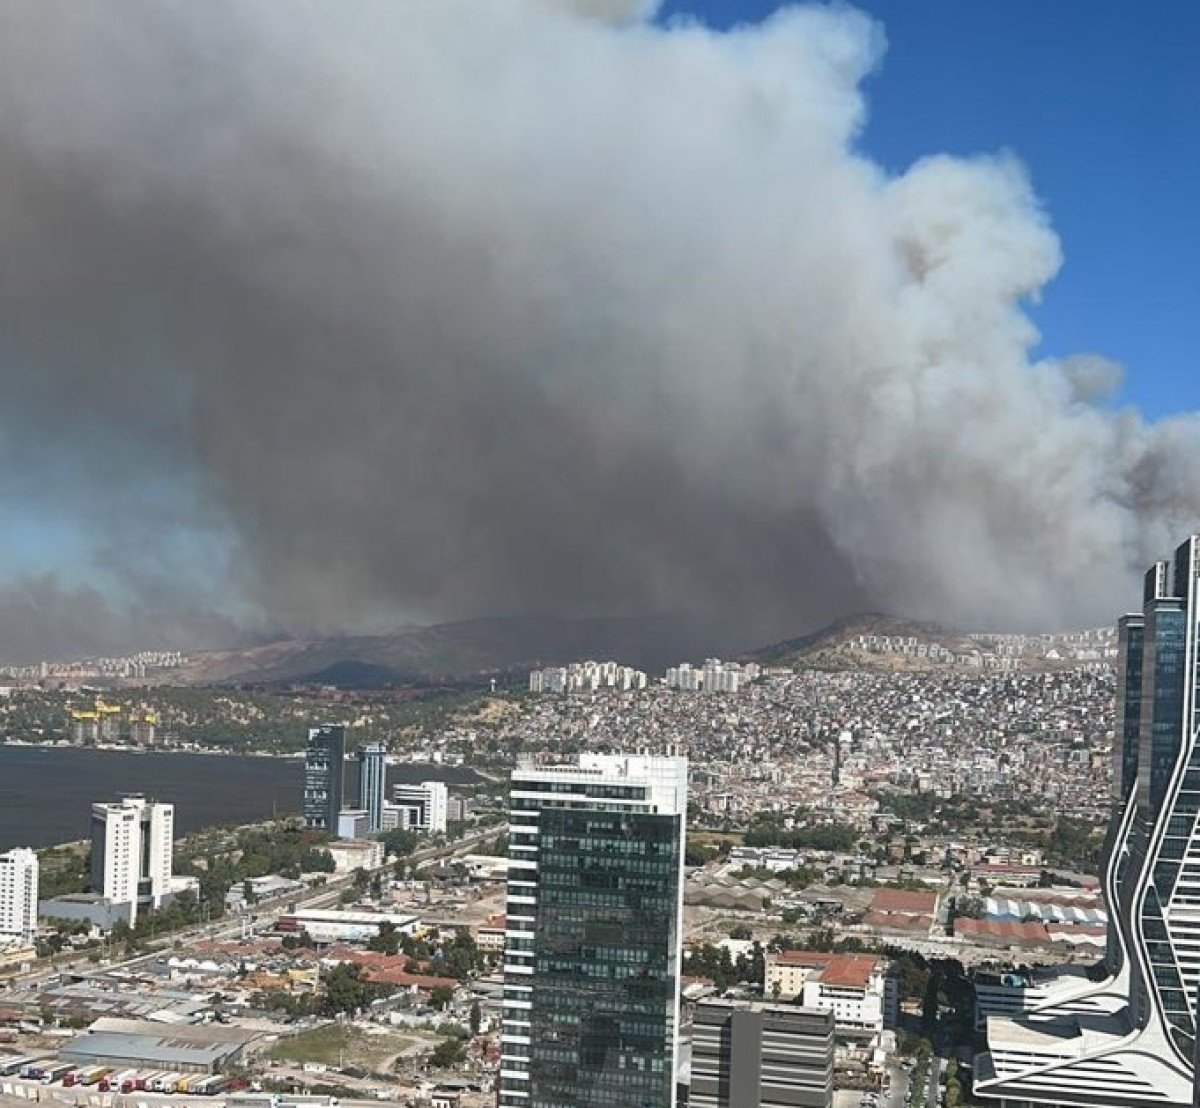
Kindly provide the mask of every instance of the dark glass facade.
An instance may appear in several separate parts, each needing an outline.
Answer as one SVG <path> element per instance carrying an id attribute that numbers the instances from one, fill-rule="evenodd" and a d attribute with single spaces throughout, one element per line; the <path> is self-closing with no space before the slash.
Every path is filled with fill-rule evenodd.
<path id="1" fill-rule="evenodd" d="M 303 784 L 303 815 L 306 828 L 337 832 L 338 816 L 342 806 L 345 747 L 344 727 L 337 725 L 327 725 L 310 730 L 307 745 Z"/>
<path id="2" fill-rule="evenodd" d="M 587 810 L 545 807 L 542 811 L 538 832 L 538 894 L 530 1033 L 530 1108 L 668 1108 L 672 1103 L 674 1021 L 678 972 L 681 817 L 632 811 Z"/>

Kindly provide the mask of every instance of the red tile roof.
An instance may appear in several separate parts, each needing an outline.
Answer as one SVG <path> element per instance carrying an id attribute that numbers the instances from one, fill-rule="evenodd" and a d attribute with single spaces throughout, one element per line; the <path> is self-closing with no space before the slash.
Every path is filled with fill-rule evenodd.
<path id="1" fill-rule="evenodd" d="M 926 891 L 880 888 L 875 891 L 870 909 L 875 912 L 933 915 L 936 911 L 938 897 L 934 891 Z"/>

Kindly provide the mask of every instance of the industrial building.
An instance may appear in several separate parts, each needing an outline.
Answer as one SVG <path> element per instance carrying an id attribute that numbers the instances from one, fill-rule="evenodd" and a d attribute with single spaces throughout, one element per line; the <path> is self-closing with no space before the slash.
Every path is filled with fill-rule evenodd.
<path id="1" fill-rule="evenodd" d="M 106 1066 L 210 1074 L 242 1062 L 246 1046 L 256 1038 L 256 1033 L 224 1026 L 202 1025 L 170 1025 L 149 1021 L 104 1018 L 96 1021 L 87 1032 L 74 1039 L 59 1051 L 60 1060 L 79 1066 Z"/>
<path id="2" fill-rule="evenodd" d="M 403 935 L 412 935 L 419 927 L 418 917 L 406 914 L 379 912 L 346 911 L 335 909 L 314 909 L 298 910 L 282 917 L 276 922 L 276 930 L 283 932 L 307 932 L 315 942 L 364 942 L 376 936 L 382 923 L 389 922 Z"/>

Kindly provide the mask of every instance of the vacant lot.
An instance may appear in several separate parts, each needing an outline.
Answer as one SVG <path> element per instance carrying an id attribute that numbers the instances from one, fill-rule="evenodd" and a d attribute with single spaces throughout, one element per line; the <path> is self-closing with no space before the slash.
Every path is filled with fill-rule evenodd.
<path id="1" fill-rule="evenodd" d="M 386 1071 L 397 1056 L 412 1049 L 436 1043 L 436 1038 L 395 1032 L 383 1029 L 366 1030 L 351 1026 L 330 1024 L 281 1041 L 271 1048 L 267 1056 L 277 1061 L 322 1063 L 334 1068 L 353 1066 L 374 1071 Z"/>

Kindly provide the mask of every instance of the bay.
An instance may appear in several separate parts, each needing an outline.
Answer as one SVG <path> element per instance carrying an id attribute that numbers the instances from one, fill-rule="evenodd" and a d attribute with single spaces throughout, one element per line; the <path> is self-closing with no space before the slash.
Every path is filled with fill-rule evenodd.
<path id="1" fill-rule="evenodd" d="M 175 805 L 176 835 L 219 824 L 239 824 L 299 813 L 301 800 L 302 761 L 298 759 L 163 752 L 112 751 L 81 748 L 0 745 L 0 852 L 16 846 L 40 847 L 89 837 L 91 804 L 118 800 L 122 795 L 136 793 Z M 479 780 L 471 769 L 407 763 L 388 767 L 389 783 L 438 779 L 457 785 Z M 346 763 L 347 803 L 353 802 L 354 762 Z"/>

